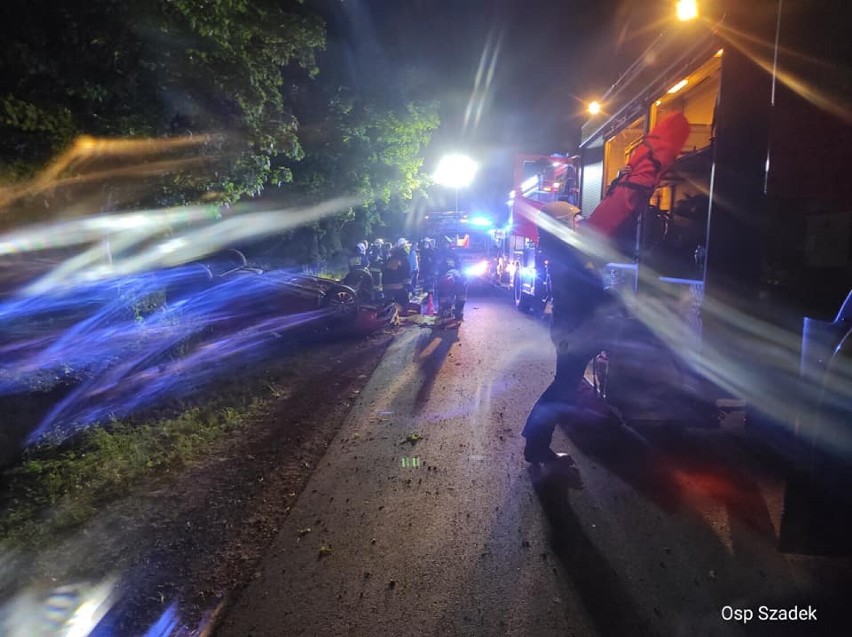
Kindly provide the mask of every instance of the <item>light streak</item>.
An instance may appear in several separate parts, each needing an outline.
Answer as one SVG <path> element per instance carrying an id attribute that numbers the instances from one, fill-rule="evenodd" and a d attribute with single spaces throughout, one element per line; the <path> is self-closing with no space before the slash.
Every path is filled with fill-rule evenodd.
<path id="1" fill-rule="evenodd" d="M 239 242 L 255 240 L 273 234 L 287 231 L 349 209 L 355 202 L 355 198 L 340 198 L 303 209 L 281 209 L 253 211 L 246 206 L 235 206 L 228 211 L 227 218 L 219 219 L 216 207 L 200 206 L 99 216 L 50 224 L 39 224 L 0 236 L 0 256 L 37 252 L 50 248 L 90 246 L 75 256 L 68 259 L 25 288 L 24 294 L 43 294 L 58 289 L 190 262 Z M 101 241 L 109 241 L 112 259 L 106 260 Z M 162 236 L 171 228 L 171 237 Z"/>
<path id="2" fill-rule="evenodd" d="M 179 137 L 164 139 L 98 139 L 87 136 L 80 136 L 71 147 L 32 179 L 21 183 L 0 187 L 0 210 L 22 199 L 60 190 L 68 187 L 102 183 L 109 180 L 157 176 L 200 167 L 223 156 L 209 148 L 214 145 L 219 146 L 225 140 L 221 136 L 200 135 L 188 137 Z M 171 157 L 176 153 L 192 152 L 196 153 L 186 157 Z"/>
<path id="3" fill-rule="evenodd" d="M 486 106 L 490 100 L 493 78 L 500 55 L 504 34 L 502 30 L 495 38 L 493 28 L 483 49 L 472 90 L 465 111 L 463 121 L 463 130 L 471 129 L 476 130 Z"/>
<path id="4" fill-rule="evenodd" d="M 56 389 L 65 396 L 30 434 L 30 443 L 49 430 L 62 431 L 134 413 L 166 398 L 186 395 L 227 371 L 229 363 L 257 360 L 278 335 L 329 317 L 331 310 L 319 307 L 322 291 L 307 292 L 309 299 L 303 304 L 290 281 L 293 273 L 280 271 L 221 278 L 194 262 L 238 243 L 249 242 L 309 224 L 356 206 L 360 198 L 352 195 L 300 208 L 262 208 L 257 205 L 196 205 L 80 215 L 89 204 L 84 201 L 63 209 L 48 209 L 57 218 L 10 229 L 0 237 L 0 396 Z M 119 177 L 144 177 L 198 165 L 197 158 L 181 156 L 224 140 L 208 136 L 165 140 L 100 140 L 80 137 L 74 146 L 30 182 L 0 188 L 0 206 L 7 206 L 1 219 L 7 226 L 23 216 L 19 200 L 78 184 L 100 184 Z"/>
<path id="5" fill-rule="evenodd" d="M 718 33 L 730 45 L 744 54 L 762 69 L 773 77 L 773 82 L 778 81 L 810 103 L 849 124 L 852 120 L 852 104 L 841 88 L 846 85 L 847 69 L 813 56 L 808 56 L 784 47 L 776 46 L 744 31 L 734 29 L 724 23 L 718 26 Z M 802 70 L 796 73 L 790 64 L 781 64 L 776 55 L 781 54 L 786 61 L 799 63 Z M 835 86 L 839 89 L 832 93 L 828 86 Z"/>
<path id="6" fill-rule="evenodd" d="M 279 335 L 328 317 L 331 310 L 318 307 L 319 293 L 314 302 L 315 308 L 294 313 L 286 306 L 293 292 L 291 272 L 277 271 L 205 281 L 206 272 L 193 265 L 73 288 L 67 292 L 38 296 L 23 296 L 0 304 L 0 321 L 6 328 L 0 347 L 0 395 L 26 392 L 31 386 L 67 386 L 66 369 L 82 377 L 30 435 L 32 442 L 49 429 L 85 425 L 127 415 L 164 399 L 187 395 L 226 373 L 232 363 L 252 361 L 270 355 L 270 345 Z M 134 311 L 134 304 L 152 304 L 149 310 Z"/>
<path id="7" fill-rule="evenodd" d="M 838 362 L 834 382 L 827 388 L 813 378 L 799 378 L 801 334 L 779 327 L 787 318 L 778 316 L 771 322 L 745 310 L 705 294 L 701 307 L 703 323 L 710 326 L 700 347 L 695 347 L 695 334 L 676 309 L 679 301 L 660 279 L 660 274 L 643 265 L 639 270 L 639 289 L 645 293 L 637 294 L 621 289 L 615 289 L 626 307 L 696 374 L 735 396 L 741 397 L 750 405 L 792 431 L 803 413 L 809 422 L 799 424 L 808 427 L 817 427 L 816 419 L 803 410 L 803 405 L 823 405 L 830 408 L 823 413 L 818 424 L 832 442 L 831 453 L 852 454 L 852 439 L 846 433 L 849 408 L 852 403 L 852 366 L 847 362 Z M 606 240 L 597 238 L 586 228 L 580 234 L 543 214 L 535 219 L 543 229 L 578 249 L 597 263 L 627 262 L 628 258 L 611 249 Z"/>

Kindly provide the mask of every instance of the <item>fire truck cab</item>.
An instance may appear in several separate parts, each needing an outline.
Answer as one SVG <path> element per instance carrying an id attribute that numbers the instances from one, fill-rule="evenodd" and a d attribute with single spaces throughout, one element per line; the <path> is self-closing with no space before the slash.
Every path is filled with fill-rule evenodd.
<path id="1" fill-rule="evenodd" d="M 515 187 L 509 194 L 508 204 L 510 208 L 508 229 L 503 257 L 507 263 L 503 280 L 510 286 L 516 307 L 523 312 L 543 312 L 550 297 L 550 284 L 547 265 L 538 248 L 538 228 L 529 220 L 529 216 L 521 213 L 520 206 L 536 205 L 561 200 L 577 205 L 578 195 L 576 158 L 562 155 L 518 155 L 516 159 L 514 174 Z"/>

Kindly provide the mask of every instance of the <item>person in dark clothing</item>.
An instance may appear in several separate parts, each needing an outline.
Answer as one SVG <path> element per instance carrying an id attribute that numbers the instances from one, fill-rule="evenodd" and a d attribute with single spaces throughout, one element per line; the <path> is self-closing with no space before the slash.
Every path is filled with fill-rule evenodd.
<path id="1" fill-rule="evenodd" d="M 384 293 L 404 308 L 407 308 L 409 302 L 410 270 L 408 253 L 406 249 L 407 243 L 405 239 L 401 238 L 389 253 L 384 265 L 382 276 Z"/>
<path id="2" fill-rule="evenodd" d="M 435 282 L 435 258 L 436 253 L 433 240 L 425 237 L 422 241 L 420 253 L 420 272 L 421 286 L 426 295 L 424 301 L 425 307 L 431 308 L 433 301 Z"/>
<path id="3" fill-rule="evenodd" d="M 456 327 L 462 321 L 467 292 L 467 280 L 462 269 L 461 259 L 456 250 L 454 242 L 450 237 L 443 237 L 442 245 L 435 255 L 436 295 L 440 320 L 445 322 L 445 326 Z M 449 315 L 452 310 L 454 321 L 449 322 Z"/>
<path id="4" fill-rule="evenodd" d="M 578 391 L 588 363 L 605 347 L 614 330 L 614 322 L 621 315 L 620 305 L 615 296 L 605 290 L 602 276 L 596 266 L 583 254 L 563 240 L 539 227 L 540 249 L 547 260 L 551 283 L 552 305 L 551 338 L 557 354 L 555 379 L 533 406 L 522 433 L 525 439 L 524 459 L 532 463 L 555 461 L 564 455 L 551 450 L 550 445 L 557 422 L 575 417 Z M 540 213 L 573 230 L 580 210 L 565 202 L 554 202 L 544 206 Z"/>
<path id="5" fill-rule="evenodd" d="M 420 276 L 423 289 L 428 293 L 432 292 L 434 287 L 435 267 L 435 249 L 433 239 L 426 238 L 422 241 L 420 253 Z"/>
<path id="6" fill-rule="evenodd" d="M 612 250 L 631 228 L 629 222 L 641 213 L 654 189 L 681 153 L 690 131 L 690 124 L 682 113 L 675 111 L 662 118 L 631 154 L 627 165 L 610 185 L 604 198 L 579 229 L 576 224 L 578 208 L 566 202 L 553 202 L 545 205 L 537 219 L 541 248 L 548 257 L 553 301 L 553 320 L 551 335 L 557 351 L 556 377 L 534 406 L 522 432 L 526 440 L 524 455 L 526 460 L 535 463 L 556 460 L 560 456 L 549 448 L 556 422 L 575 415 L 578 389 L 588 362 L 602 349 L 609 349 L 623 323 L 624 311 L 616 295 L 605 290 L 601 275 L 589 258 L 555 235 L 579 230 L 594 252 Z"/>
<path id="7" fill-rule="evenodd" d="M 420 262 L 420 252 L 418 244 L 414 242 L 410 242 L 408 245 L 408 251 L 410 274 L 410 289 L 412 294 L 417 292 L 419 284 Z"/>
<path id="8" fill-rule="evenodd" d="M 349 258 L 349 267 L 350 271 L 358 269 L 368 269 L 370 262 L 367 253 L 367 244 L 363 241 L 356 244 L 355 250 Z"/>
<path id="9" fill-rule="evenodd" d="M 384 241 L 378 237 L 369 248 L 367 254 L 369 262 L 369 270 L 373 280 L 374 292 L 377 296 L 382 293 L 382 271 L 384 263 L 383 249 Z"/>

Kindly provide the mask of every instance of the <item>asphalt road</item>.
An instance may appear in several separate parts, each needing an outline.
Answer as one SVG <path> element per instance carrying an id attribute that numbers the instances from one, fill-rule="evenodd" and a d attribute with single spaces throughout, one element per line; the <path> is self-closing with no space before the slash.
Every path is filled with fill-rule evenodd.
<path id="1" fill-rule="evenodd" d="M 261 571 L 235 602 L 215 633 L 220 637 L 303 635 L 633 635 L 842 634 L 852 584 L 848 559 L 785 555 L 776 550 L 785 482 L 774 464 L 755 452 L 732 432 L 718 429 L 635 430 L 613 422 L 591 422 L 557 431 L 553 447 L 571 453 L 576 467 L 543 474 L 530 470 L 522 458 L 520 430 L 532 404 L 551 379 L 554 359 L 545 324 L 517 313 L 503 296 L 470 299 L 465 322 L 457 332 L 413 326 L 402 331 L 363 391 L 270 548 Z M 794 606 L 815 609 L 817 620 L 760 621 L 760 607 L 789 609 Z"/>

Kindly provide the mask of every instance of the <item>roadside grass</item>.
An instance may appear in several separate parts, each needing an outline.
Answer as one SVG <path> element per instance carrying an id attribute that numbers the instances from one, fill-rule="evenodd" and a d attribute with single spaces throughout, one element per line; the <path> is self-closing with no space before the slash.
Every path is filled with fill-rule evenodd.
<path id="1" fill-rule="evenodd" d="M 114 421 L 102 427 L 93 427 L 81 432 L 72 442 L 61 445 L 46 444 L 29 451 L 21 463 L 6 472 L 0 523 L 0 548 L 43 548 L 54 543 L 92 518 L 101 507 L 127 494 L 144 480 L 167 477 L 205 459 L 228 434 L 243 427 L 267 409 L 275 394 L 270 384 L 241 399 L 221 399 L 187 409 L 175 417 L 140 422 Z"/>

